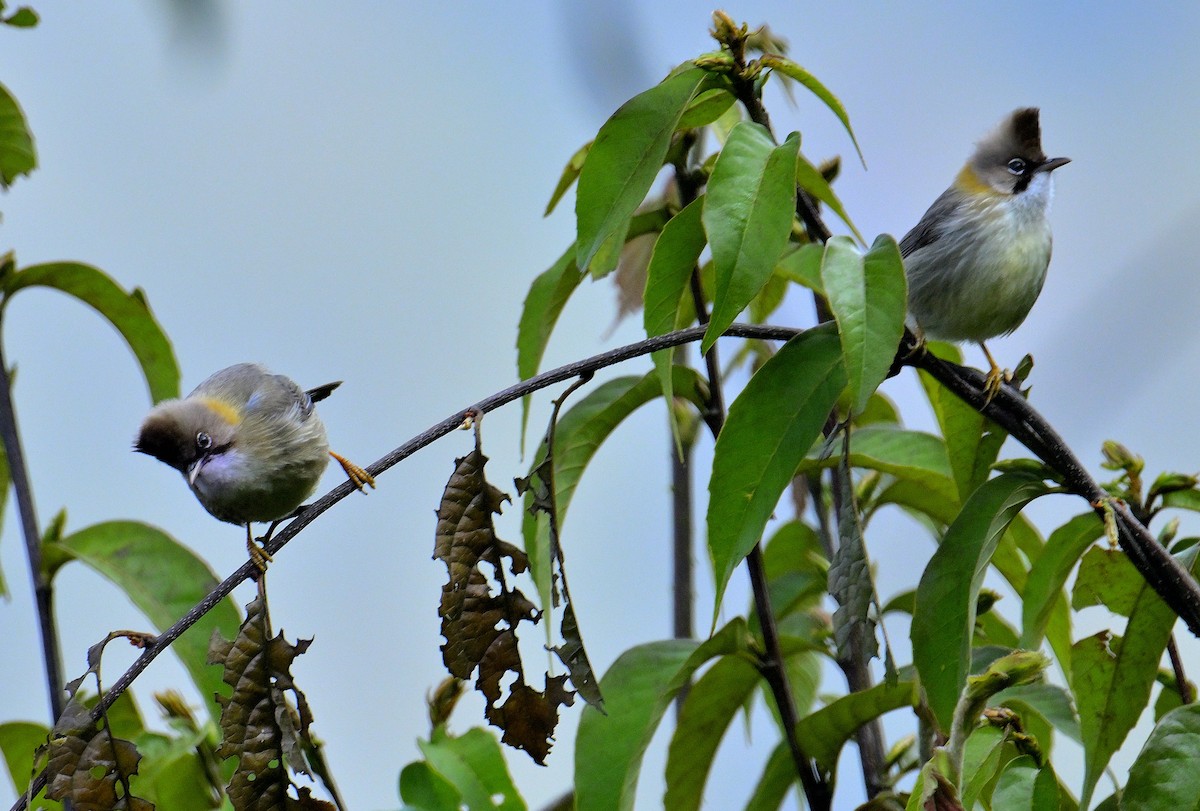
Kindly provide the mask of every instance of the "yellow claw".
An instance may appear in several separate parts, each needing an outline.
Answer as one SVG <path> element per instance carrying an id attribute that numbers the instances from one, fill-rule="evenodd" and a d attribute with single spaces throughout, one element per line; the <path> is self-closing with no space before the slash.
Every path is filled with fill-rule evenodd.
<path id="1" fill-rule="evenodd" d="M 365 492 L 364 485 L 368 485 L 373 489 L 377 486 L 374 477 L 361 467 L 342 456 L 332 451 L 329 451 L 330 456 L 338 462 L 351 482 L 361 492 Z"/>
<path id="2" fill-rule="evenodd" d="M 266 573 L 267 568 L 267 564 L 273 560 L 272 556 L 267 553 L 265 549 L 254 541 L 252 534 L 251 526 L 248 522 L 247 526 L 247 548 L 251 560 L 262 575 Z"/>
<path id="3" fill-rule="evenodd" d="M 988 405 L 994 398 L 1003 384 L 1012 380 L 1012 373 L 1000 368 L 983 342 L 978 342 L 990 365 L 990 370 L 986 376 L 984 386 L 985 397 L 984 406 Z"/>

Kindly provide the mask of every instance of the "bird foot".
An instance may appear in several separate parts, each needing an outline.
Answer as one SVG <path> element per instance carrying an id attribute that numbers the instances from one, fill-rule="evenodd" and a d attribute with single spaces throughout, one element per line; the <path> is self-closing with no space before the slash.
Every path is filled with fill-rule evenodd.
<path id="1" fill-rule="evenodd" d="M 340 465 L 353 485 L 361 492 L 366 492 L 363 485 L 369 485 L 373 490 L 376 486 L 375 478 L 363 468 L 334 452 L 330 451 L 330 456 L 336 460 Z"/>
<path id="2" fill-rule="evenodd" d="M 268 563 L 273 561 L 272 557 L 264 548 L 254 541 L 249 526 L 247 528 L 247 548 L 250 559 L 258 570 L 260 575 L 266 573 Z"/>
<path id="3" fill-rule="evenodd" d="M 989 405 L 994 398 L 999 392 L 1002 385 L 1007 384 L 1012 382 L 1013 376 L 1012 372 L 1002 369 L 994 365 L 985 378 L 983 390 L 985 394 L 984 406 Z"/>

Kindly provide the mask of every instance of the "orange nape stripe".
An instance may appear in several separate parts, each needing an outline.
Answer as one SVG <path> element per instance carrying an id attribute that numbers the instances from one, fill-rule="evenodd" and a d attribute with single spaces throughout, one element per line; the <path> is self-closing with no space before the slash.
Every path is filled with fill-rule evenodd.
<path id="1" fill-rule="evenodd" d="M 200 400 L 215 413 L 231 425 L 236 425 L 242 421 L 242 414 L 233 406 L 223 401 L 209 397 L 201 397 Z"/>

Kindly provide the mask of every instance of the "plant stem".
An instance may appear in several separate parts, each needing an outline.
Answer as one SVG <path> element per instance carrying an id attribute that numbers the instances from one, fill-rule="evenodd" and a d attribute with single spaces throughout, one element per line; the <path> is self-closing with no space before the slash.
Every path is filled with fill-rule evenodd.
<path id="1" fill-rule="evenodd" d="M 6 455 L 17 503 L 35 600 L 42 645 L 45 674 L 52 721 L 60 717 L 65 705 L 63 667 L 56 623 L 53 608 L 53 587 L 44 570 L 41 549 L 41 537 L 37 522 L 28 470 L 23 454 L 12 395 L 12 378 L 0 348 L 0 436 Z"/>
<path id="2" fill-rule="evenodd" d="M 908 355 L 901 363 L 925 369 L 957 396 L 1005 428 L 1017 440 L 1068 481 L 1071 491 L 1088 499 L 1088 492 L 1103 493 L 1064 445 L 1054 446 L 1048 439 L 1058 435 L 1026 401 L 1004 388 L 985 406 L 984 373 L 925 355 Z M 525 396 L 558 383 L 663 349 L 701 341 L 707 328 L 698 326 L 630 344 L 544 372 L 487 397 L 468 408 L 458 410 L 366 467 L 376 477 L 410 456 L 461 427 L 468 416 L 491 412 Z M 1184 621 L 1196 636 L 1200 637 L 1200 588 L 1135 518 L 1118 503 L 1113 505 L 1122 547 L 1136 550 L 1129 556 L 1153 588 Z M 253 562 L 247 560 L 175 624 L 158 636 L 94 706 L 90 716 L 96 720 L 168 646 L 241 583 L 259 573 Z M 346 480 L 313 503 L 287 524 L 266 544 L 268 553 L 275 554 L 310 523 L 356 490 L 352 483 Z M 732 324 L 722 335 L 763 340 L 787 341 L 803 333 L 804 329 L 764 325 Z M 45 771 L 33 781 L 30 792 L 33 797 L 47 784 Z M 26 807 L 24 794 L 10 809 L 20 811 Z M 907 338 L 900 351 L 907 354 L 913 349 Z"/>

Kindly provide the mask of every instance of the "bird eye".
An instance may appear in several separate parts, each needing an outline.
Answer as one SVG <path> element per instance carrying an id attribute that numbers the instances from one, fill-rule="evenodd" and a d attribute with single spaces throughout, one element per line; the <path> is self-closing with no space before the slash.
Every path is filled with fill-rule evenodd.
<path id="1" fill-rule="evenodd" d="M 1026 162 L 1019 158 L 1013 158 L 1007 163 L 1007 167 L 1010 172 L 1015 175 L 1019 175 L 1023 174 L 1026 168 Z"/>
<path id="2" fill-rule="evenodd" d="M 200 431 L 196 437 L 196 445 L 201 450 L 207 450 L 211 447 L 212 443 L 211 437 L 206 432 Z"/>

